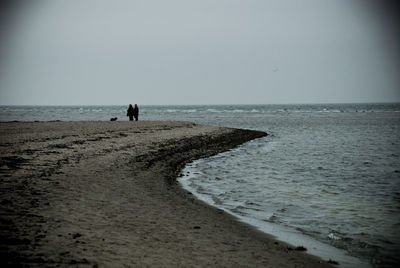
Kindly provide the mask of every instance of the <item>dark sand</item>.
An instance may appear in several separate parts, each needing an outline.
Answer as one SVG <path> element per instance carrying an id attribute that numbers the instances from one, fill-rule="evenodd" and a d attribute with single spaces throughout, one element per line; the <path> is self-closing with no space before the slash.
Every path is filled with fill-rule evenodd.
<path id="1" fill-rule="evenodd" d="M 330 267 L 327 263 L 304 252 L 296 251 L 294 247 L 278 241 L 246 224 L 239 222 L 233 217 L 196 199 L 177 184 L 176 179 L 185 163 L 195 159 L 212 155 L 227 150 L 252 139 L 262 137 L 265 133 L 252 131 L 204 126 L 180 122 L 48 122 L 18 123 L 0 123 L 1 179 L 0 219 L 1 229 L 0 255 L 2 263 L 24 266 L 50 267 L 61 266 L 106 267 Z"/>

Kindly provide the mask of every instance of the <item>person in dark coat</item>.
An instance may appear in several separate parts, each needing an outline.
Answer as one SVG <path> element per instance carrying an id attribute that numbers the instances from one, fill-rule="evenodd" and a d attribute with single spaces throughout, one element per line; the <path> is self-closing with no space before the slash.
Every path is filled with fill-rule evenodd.
<path id="1" fill-rule="evenodd" d="M 137 104 L 135 104 L 135 106 L 133 110 L 133 115 L 135 119 L 135 121 L 138 121 L 139 113 L 139 109 Z"/>
<path id="2" fill-rule="evenodd" d="M 132 121 L 133 121 L 134 113 L 134 109 L 132 105 L 133 104 L 130 104 L 128 109 L 127 112 L 127 116 L 129 116 L 129 120 Z"/>

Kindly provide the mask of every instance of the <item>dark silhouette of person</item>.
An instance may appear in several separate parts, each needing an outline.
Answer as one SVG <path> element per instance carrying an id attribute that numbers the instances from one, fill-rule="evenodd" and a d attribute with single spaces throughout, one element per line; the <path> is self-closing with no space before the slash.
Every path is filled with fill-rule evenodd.
<path id="1" fill-rule="evenodd" d="M 135 121 L 138 121 L 139 113 L 139 109 L 137 104 L 135 104 L 135 106 L 133 110 L 133 115 L 135 119 Z"/>
<path id="2" fill-rule="evenodd" d="M 127 116 L 129 116 L 129 121 L 133 121 L 134 113 L 134 109 L 132 105 L 133 104 L 130 104 L 128 109 L 127 112 Z"/>

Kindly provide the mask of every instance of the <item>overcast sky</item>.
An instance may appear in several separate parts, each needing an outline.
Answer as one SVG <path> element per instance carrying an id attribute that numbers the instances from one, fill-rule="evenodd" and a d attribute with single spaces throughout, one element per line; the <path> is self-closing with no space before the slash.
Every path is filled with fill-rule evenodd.
<path id="1" fill-rule="evenodd" d="M 140 1 L 94 0 L 43 0 L 39 1 L 16 1 L 1 5 L 0 34 L 0 105 L 16 104 L 51 105 L 105 105 L 134 103 L 143 104 L 246 104 L 301 103 L 380 102 L 400 102 L 400 48 L 397 15 L 389 1 L 357 0 L 147 0 Z"/>

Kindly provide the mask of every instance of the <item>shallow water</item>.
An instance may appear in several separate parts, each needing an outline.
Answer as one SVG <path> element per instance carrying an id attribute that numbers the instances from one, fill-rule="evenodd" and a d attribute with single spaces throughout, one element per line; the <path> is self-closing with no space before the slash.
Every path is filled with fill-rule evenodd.
<path id="1" fill-rule="evenodd" d="M 322 242 L 344 250 L 351 255 L 364 259 L 377 266 L 394 265 L 400 261 L 397 255 L 400 247 L 400 168 L 399 163 L 400 147 L 399 143 L 400 123 L 400 115 L 396 109 L 389 111 L 381 107 L 360 107 L 363 112 L 346 107 L 337 106 L 314 111 L 288 108 L 280 113 L 260 115 L 254 118 L 248 116 L 249 123 L 239 126 L 245 127 L 250 125 L 250 120 L 255 123 L 249 127 L 270 132 L 270 136 L 248 144 L 234 151 L 208 159 L 197 161 L 189 166 L 185 184 L 195 192 L 208 197 L 211 202 L 238 215 L 284 226 L 295 229 Z"/>
<path id="2" fill-rule="evenodd" d="M 252 219 L 256 222 L 279 226 L 288 232 L 293 231 L 317 241 L 344 250 L 348 254 L 365 260 L 376 266 L 393 266 L 400 261 L 398 254 L 400 247 L 400 150 L 399 138 L 400 128 L 400 104 L 370 104 L 322 105 L 253 105 L 211 106 L 142 106 L 140 120 L 182 120 L 205 124 L 262 130 L 269 132 L 269 136 L 246 144 L 229 152 L 210 158 L 196 161 L 186 168 L 183 183 L 203 199 L 242 218 Z M 109 120 L 112 116 L 126 121 L 126 107 L 118 106 L 4 107 L 0 108 L 0 121 L 69 120 Z"/>

